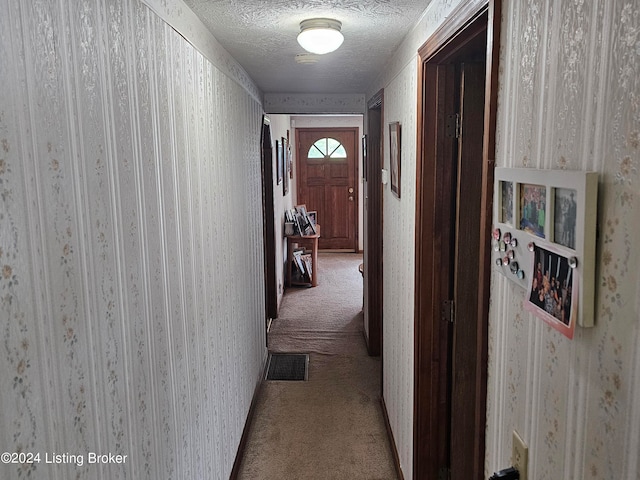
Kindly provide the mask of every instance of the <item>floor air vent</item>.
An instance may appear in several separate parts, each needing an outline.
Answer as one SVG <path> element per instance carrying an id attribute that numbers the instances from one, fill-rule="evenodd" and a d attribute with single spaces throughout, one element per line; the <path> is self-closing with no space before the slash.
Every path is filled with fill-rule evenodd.
<path id="1" fill-rule="evenodd" d="M 269 355 L 269 362 L 267 372 L 266 380 L 285 381 L 306 381 L 307 377 L 309 358 L 309 354 L 278 354 L 274 353 Z"/>

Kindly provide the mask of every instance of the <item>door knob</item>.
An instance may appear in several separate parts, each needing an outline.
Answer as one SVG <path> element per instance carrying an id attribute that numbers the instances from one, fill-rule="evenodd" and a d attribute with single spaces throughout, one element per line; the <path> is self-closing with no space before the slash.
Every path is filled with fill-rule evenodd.
<path id="1" fill-rule="evenodd" d="M 354 197 L 353 196 L 349 196 L 349 201 L 353 201 L 354 199 Z"/>

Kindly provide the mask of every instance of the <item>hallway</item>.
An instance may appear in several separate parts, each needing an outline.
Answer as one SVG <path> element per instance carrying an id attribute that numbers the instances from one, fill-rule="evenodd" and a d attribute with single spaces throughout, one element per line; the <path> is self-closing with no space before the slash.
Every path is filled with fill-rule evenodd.
<path id="1" fill-rule="evenodd" d="M 270 352 L 310 354 L 308 382 L 266 381 L 262 384 L 240 470 L 239 479 L 255 479 L 396 479 L 396 475 L 380 402 L 380 358 L 368 357 L 363 335 L 362 298 L 362 278 L 357 269 L 363 255 L 319 253 L 319 285 L 314 288 L 295 288 L 287 290 L 280 309 L 279 318 L 274 321 L 268 338 Z"/>

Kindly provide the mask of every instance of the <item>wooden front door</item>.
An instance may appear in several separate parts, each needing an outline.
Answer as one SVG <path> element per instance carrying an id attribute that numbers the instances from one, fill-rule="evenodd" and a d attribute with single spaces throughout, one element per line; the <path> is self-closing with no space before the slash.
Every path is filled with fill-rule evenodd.
<path id="1" fill-rule="evenodd" d="M 345 249 L 357 251 L 357 204 L 358 200 L 357 167 L 357 151 L 356 146 L 357 128 L 326 128 L 324 129 L 297 129 L 297 203 L 306 205 L 307 211 L 317 211 L 317 221 L 321 226 L 320 249 Z"/>

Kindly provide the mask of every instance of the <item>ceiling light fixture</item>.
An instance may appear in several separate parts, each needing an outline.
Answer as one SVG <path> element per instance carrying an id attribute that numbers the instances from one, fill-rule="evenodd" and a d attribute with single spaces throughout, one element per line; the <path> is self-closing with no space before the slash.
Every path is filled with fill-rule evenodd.
<path id="1" fill-rule="evenodd" d="M 303 20 L 300 24 L 301 31 L 297 38 L 298 42 L 303 48 L 309 52 L 317 54 L 325 54 L 335 51 L 343 42 L 344 38 L 341 32 L 341 22 L 337 20 L 325 18 Z"/>

